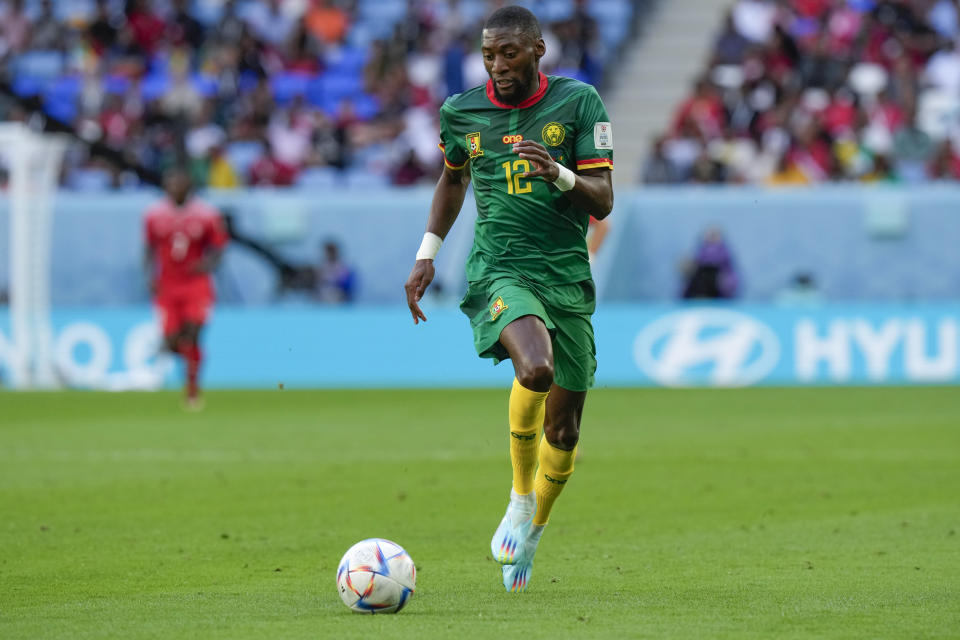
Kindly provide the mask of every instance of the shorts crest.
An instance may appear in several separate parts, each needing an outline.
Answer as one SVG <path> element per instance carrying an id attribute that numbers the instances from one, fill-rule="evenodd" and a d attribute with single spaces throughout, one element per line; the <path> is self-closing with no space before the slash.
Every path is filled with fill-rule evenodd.
<path id="1" fill-rule="evenodd" d="M 509 308 L 503 301 L 502 297 L 498 297 L 490 307 L 491 320 L 496 320 L 499 315 L 505 310 Z"/>

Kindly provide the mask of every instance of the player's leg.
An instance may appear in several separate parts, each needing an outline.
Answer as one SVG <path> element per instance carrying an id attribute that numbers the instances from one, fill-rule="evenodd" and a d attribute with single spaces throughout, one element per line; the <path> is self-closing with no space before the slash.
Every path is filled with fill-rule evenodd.
<path id="1" fill-rule="evenodd" d="M 535 490 L 538 507 L 534 520 L 535 527 L 542 527 L 547 524 L 555 501 L 562 491 L 573 472 L 586 391 L 571 391 L 554 383 L 547 401 L 544 428 L 544 435 L 539 444 L 539 466 L 535 481 Z"/>
<path id="2" fill-rule="evenodd" d="M 193 322 L 186 322 L 182 330 L 179 345 L 179 351 L 183 357 L 186 365 L 186 376 L 185 399 L 190 408 L 197 408 L 200 396 L 198 380 L 200 367 L 202 360 L 202 353 L 199 342 L 201 326 Z"/>
<path id="3" fill-rule="evenodd" d="M 538 316 L 526 315 L 513 320 L 504 327 L 499 337 L 499 342 L 507 352 L 514 366 L 515 378 L 509 401 L 510 447 L 513 470 L 513 485 L 508 508 L 491 542 L 491 550 L 496 560 L 503 564 L 513 564 L 524 560 L 524 541 L 528 535 L 537 506 L 534 493 L 534 480 L 537 463 L 538 442 L 545 414 L 545 405 L 553 380 L 553 354 L 550 334 L 544 322 Z"/>
<path id="4" fill-rule="evenodd" d="M 553 354 L 551 337 L 542 320 L 538 316 L 529 315 L 521 317 L 507 325 L 501 333 L 500 342 L 509 354 L 515 370 L 515 377 L 509 401 L 510 444 L 513 469 L 513 488 L 517 494 L 528 494 L 532 492 L 537 461 L 537 445 L 544 421 L 546 401 L 553 382 Z"/>
<path id="5" fill-rule="evenodd" d="M 180 336 L 180 332 L 182 321 L 177 305 L 175 305 L 173 300 L 163 297 L 158 297 L 154 302 L 156 312 L 162 335 L 161 348 L 173 354 L 178 354 Z"/>
<path id="6" fill-rule="evenodd" d="M 548 522 L 554 503 L 566 486 L 573 472 L 580 432 L 581 420 L 588 387 L 592 386 L 596 365 L 594 335 L 589 313 L 572 313 L 555 310 L 552 315 L 557 328 L 554 340 L 556 353 L 555 362 L 556 372 L 555 381 L 547 401 L 543 437 L 539 444 L 539 464 L 535 484 L 538 509 L 534 522 L 535 527 L 541 527 Z M 592 303 L 591 289 L 584 289 L 584 301 Z M 588 303 L 583 310 L 573 306 L 575 311 L 593 311 Z"/>
<path id="7" fill-rule="evenodd" d="M 502 568 L 504 586 L 509 591 L 524 591 L 530 581 L 534 555 L 556 500 L 567 484 L 573 473 L 581 421 L 587 390 L 592 384 L 596 367 L 595 346 L 590 318 L 593 308 L 592 286 L 578 284 L 556 289 L 555 293 L 559 306 L 549 308 L 550 318 L 555 327 L 553 338 L 555 380 L 545 404 L 544 436 L 539 443 L 539 464 L 534 485 L 537 509 L 524 546 L 523 561 Z"/>
<path id="8" fill-rule="evenodd" d="M 185 360 L 187 377 L 185 392 L 185 399 L 189 408 L 198 410 L 202 406 L 200 397 L 199 374 L 203 358 L 203 354 L 200 344 L 200 335 L 209 315 L 210 299 L 206 296 L 195 296 L 185 306 L 180 350 Z"/>

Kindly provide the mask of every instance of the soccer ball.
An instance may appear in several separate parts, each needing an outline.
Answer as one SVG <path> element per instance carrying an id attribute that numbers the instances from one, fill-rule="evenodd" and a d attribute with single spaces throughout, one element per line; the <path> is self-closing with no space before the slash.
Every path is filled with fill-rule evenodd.
<path id="1" fill-rule="evenodd" d="M 386 539 L 372 538 L 355 543 L 344 555 L 339 564 L 337 572 L 337 587 L 343 601 L 351 610 L 361 613 L 397 613 L 407 604 L 415 589 L 416 570 L 413 560 L 401 546 Z"/>

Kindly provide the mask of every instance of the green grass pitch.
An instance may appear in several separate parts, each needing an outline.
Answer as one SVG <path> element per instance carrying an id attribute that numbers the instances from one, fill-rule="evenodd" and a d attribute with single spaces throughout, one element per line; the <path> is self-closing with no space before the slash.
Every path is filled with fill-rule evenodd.
<path id="1" fill-rule="evenodd" d="M 953 388 L 871 389 L 595 390 L 588 399 L 583 431 L 584 454 L 541 542 L 528 594 L 504 593 L 496 564 L 489 558 L 489 539 L 502 514 L 510 480 L 505 420 L 507 391 L 303 392 L 212 392 L 203 413 L 183 414 L 175 394 L 3 394 L 0 398 L 0 638 L 779 638 L 960 638 L 960 390 Z M 407 609 L 395 617 L 351 614 L 341 603 L 333 583 L 338 559 L 351 544 L 365 537 L 387 537 L 404 545 L 418 564 L 418 589 Z"/>

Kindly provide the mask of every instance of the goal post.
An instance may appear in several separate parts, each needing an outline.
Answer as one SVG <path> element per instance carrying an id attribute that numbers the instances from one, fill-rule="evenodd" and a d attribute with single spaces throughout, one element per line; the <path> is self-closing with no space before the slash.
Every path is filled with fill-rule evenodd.
<path id="1" fill-rule="evenodd" d="M 9 275 L 10 351 L 8 358 L 12 386 L 18 389 L 43 389 L 57 386 L 52 354 L 52 332 L 50 310 L 51 255 L 53 208 L 63 156 L 67 142 L 62 135 L 36 133 L 22 123 L 0 123 L 0 151 L 9 173 Z"/>

